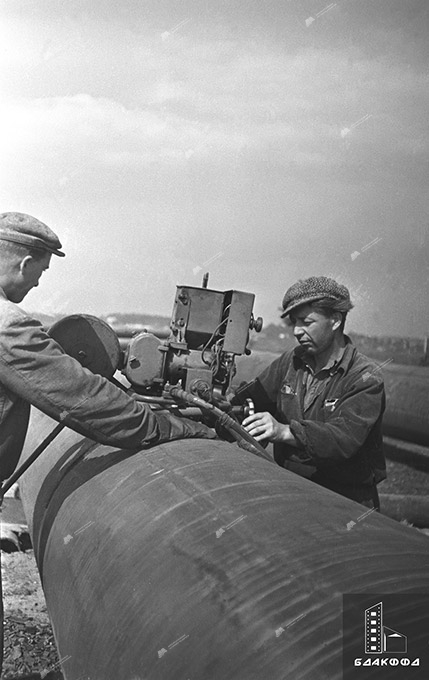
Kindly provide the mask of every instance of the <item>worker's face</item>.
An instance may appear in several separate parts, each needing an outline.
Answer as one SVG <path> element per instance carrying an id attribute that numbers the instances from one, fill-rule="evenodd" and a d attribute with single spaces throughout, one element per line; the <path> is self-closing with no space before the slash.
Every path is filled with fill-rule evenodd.
<path id="1" fill-rule="evenodd" d="M 22 301 L 31 289 L 38 286 L 40 278 L 43 272 L 48 269 L 51 257 L 50 253 L 46 252 L 41 258 L 35 258 L 30 255 L 23 258 L 20 263 L 16 275 L 7 292 L 8 298 L 13 302 L 18 303 Z"/>
<path id="2" fill-rule="evenodd" d="M 290 316 L 290 320 L 293 326 L 294 336 L 308 354 L 315 356 L 327 350 L 332 346 L 335 336 L 335 331 L 341 326 L 341 315 L 336 314 L 332 317 L 328 317 L 316 310 L 309 304 L 305 304 L 295 309 Z"/>

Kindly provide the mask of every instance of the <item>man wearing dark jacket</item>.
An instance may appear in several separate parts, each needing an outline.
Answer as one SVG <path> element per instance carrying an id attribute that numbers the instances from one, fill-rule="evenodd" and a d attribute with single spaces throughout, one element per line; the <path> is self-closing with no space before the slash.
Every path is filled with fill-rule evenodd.
<path id="1" fill-rule="evenodd" d="M 92 373 L 71 357 L 45 332 L 41 324 L 17 306 L 31 289 L 37 286 L 43 271 L 47 269 L 52 255 L 64 256 L 59 239 L 51 229 L 35 218 L 21 213 L 2 213 L 0 217 L 0 482 L 12 474 L 19 460 L 28 427 L 30 405 L 33 405 L 57 421 L 96 441 L 114 446 L 133 449 L 170 440 L 189 437 L 216 438 L 215 432 L 204 425 L 189 420 L 152 412 L 149 407 L 137 402 L 103 377 Z"/>
<path id="2" fill-rule="evenodd" d="M 283 317 L 289 317 L 299 346 L 280 356 L 255 379 L 236 392 L 235 401 L 239 402 L 249 397 L 253 399 L 257 412 L 243 420 L 244 428 L 259 441 L 274 442 L 274 458 L 278 464 L 336 492 L 370 507 L 380 509 L 376 484 L 386 477 L 382 440 L 381 423 L 385 405 L 384 384 L 377 366 L 358 351 L 344 332 L 346 315 L 353 305 L 346 287 L 327 277 L 311 277 L 299 281 L 288 289 L 283 300 Z"/>

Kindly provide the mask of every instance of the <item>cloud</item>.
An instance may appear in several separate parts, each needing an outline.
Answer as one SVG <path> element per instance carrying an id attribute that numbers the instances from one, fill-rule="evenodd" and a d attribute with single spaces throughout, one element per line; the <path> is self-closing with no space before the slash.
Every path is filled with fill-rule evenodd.
<path id="1" fill-rule="evenodd" d="M 308 44 L 290 53 L 286 46 L 238 26 L 233 33 L 223 20 L 209 25 L 195 15 L 167 25 L 153 14 L 137 13 L 133 23 L 114 11 L 111 22 L 104 13 L 92 14 L 86 3 L 74 3 L 81 13 L 67 13 L 65 4 L 60 18 L 47 12 L 42 19 L 11 15 L 3 31 L 4 86 L 10 102 L 6 115 L 6 150 L 37 155 L 37 146 L 42 147 L 46 159 L 85 163 L 116 168 L 131 168 L 155 161 L 180 163 L 198 154 L 216 163 L 217 154 L 237 153 L 244 149 L 273 152 L 274 158 L 283 154 L 299 167 L 343 167 L 343 142 L 389 151 L 394 137 L 401 152 L 412 148 L 421 119 L 425 118 L 428 102 L 427 77 L 383 57 L 373 60 L 355 50 L 352 63 L 347 49 L 326 49 Z M 358 121 L 366 116 L 372 120 L 355 128 Z M 161 40 L 161 33 L 170 28 L 168 40 Z M 425 134 L 421 128 L 417 135 L 421 141 Z M 132 2 L 126 11 L 133 12 Z"/>
<path id="2" fill-rule="evenodd" d="M 119 103 L 85 94 L 64 97 L 59 97 L 27 101 L 23 100 L 5 103 L 1 110 L 1 126 L 0 137 L 2 146 L 3 164 L 9 178 L 30 176 L 36 185 L 43 182 L 46 176 L 56 176 L 60 185 L 64 186 L 69 178 L 80 173 L 109 170 L 135 171 L 154 162 L 166 163 L 173 162 L 183 163 L 194 153 L 203 153 L 209 149 L 218 153 L 230 152 L 241 148 L 249 139 L 237 130 L 229 130 L 219 125 L 205 126 L 197 121 L 187 120 L 175 114 L 148 110 L 128 109 Z"/>
<path id="3" fill-rule="evenodd" d="M 427 223 L 423 167 L 428 151 L 427 109 L 429 93 L 426 73 L 400 60 L 400 48 L 388 56 L 388 33 L 382 45 L 371 51 L 370 42 L 383 23 L 371 30 L 359 9 L 359 22 L 341 28 L 340 17 L 347 19 L 347 7 L 307 29 L 301 16 L 299 30 L 289 29 L 288 16 L 269 3 L 274 15 L 259 22 L 268 5 L 252 2 L 252 11 L 240 12 L 224 1 L 219 16 L 209 22 L 203 11 L 161 2 L 149 10 L 144 3 L 73 2 L 19 3 L 23 13 L 9 15 L 0 44 L 4 62 L 1 134 L 4 209 L 19 209 L 36 214 L 61 232 L 69 257 L 48 275 L 62 295 L 52 298 L 52 307 L 65 300 L 82 302 L 81 290 L 92 310 L 139 306 L 156 313 L 165 298 L 167 311 L 175 281 L 194 282 L 193 270 L 218 252 L 224 255 L 212 263 L 213 285 L 254 290 L 275 313 L 285 285 L 298 277 L 348 267 L 350 281 L 358 290 L 364 274 L 378 283 L 371 290 L 383 290 L 383 277 L 393 291 L 392 262 L 404 272 L 413 257 L 407 252 L 399 262 L 411 223 L 413 233 Z M 351 259 L 352 254 L 380 235 L 383 246 Z M 401 29 L 395 33 L 395 47 L 401 46 Z"/>

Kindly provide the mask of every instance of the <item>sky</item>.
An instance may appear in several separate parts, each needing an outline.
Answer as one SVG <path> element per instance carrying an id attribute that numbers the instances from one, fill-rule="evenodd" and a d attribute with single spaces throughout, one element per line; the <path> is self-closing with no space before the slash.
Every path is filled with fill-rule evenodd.
<path id="1" fill-rule="evenodd" d="M 349 318 L 348 329 L 368 335 L 429 336 L 428 300 L 429 296 L 429 2 L 419 0 L 235 0 L 0 0 L 1 95 L 0 100 L 0 210 L 30 213 L 59 233 L 67 258 L 52 258 L 50 269 L 22 305 L 29 311 L 50 314 L 137 312 L 170 315 L 177 285 L 200 285 L 205 270 L 210 272 L 209 287 L 219 290 L 237 289 L 255 293 L 255 315 L 264 317 L 265 323 L 278 322 L 283 293 L 295 280 L 314 275 L 331 276 L 349 287 L 355 306 Z"/>

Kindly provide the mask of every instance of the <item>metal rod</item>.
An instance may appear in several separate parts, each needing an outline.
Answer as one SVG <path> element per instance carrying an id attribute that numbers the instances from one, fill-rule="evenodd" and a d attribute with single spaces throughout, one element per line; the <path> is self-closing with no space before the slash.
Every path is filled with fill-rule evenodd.
<path id="1" fill-rule="evenodd" d="M 0 507 L 1 507 L 5 494 L 13 485 L 18 479 L 32 464 L 41 454 L 59 433 L 64 429 L 65 425 L 60 422 L 43 441 L 39 445 L 20 467 L 16 470 L 8 480 L 4 483 L 0 489 Z"/>

